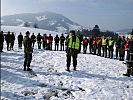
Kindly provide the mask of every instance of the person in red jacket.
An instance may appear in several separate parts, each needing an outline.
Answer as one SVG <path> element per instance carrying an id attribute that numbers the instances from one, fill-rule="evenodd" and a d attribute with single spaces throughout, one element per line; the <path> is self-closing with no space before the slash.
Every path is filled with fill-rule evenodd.
<path id="1" fill-rule="evenodd" d="M 126 60 L 129 47 L 128 45 L 129 43 L 129 38 L 127 37 L 125 45 L 124 44 L 125 49 L 125 53 L 124 64 L 126 63 Z"/>
<path id="2" fill-rule="evenodd" d="M 89 41 L 86 36 L 83 40 L 83 53 L 86 54 L 88 43 Z"/>
<path id="3" fill-rule="evenodd" d="M 52 49 L 53 36 L 52 37 L 50 33 L 48 39 L 48 40 L 50 48 L 51 51 Z"/>
<path id="4" fill-rule="evenodd" d="M 42 39 L 43 41 L 43 49 L 46 49 L 48 36 L 45 34 L 44 34 Z"/>

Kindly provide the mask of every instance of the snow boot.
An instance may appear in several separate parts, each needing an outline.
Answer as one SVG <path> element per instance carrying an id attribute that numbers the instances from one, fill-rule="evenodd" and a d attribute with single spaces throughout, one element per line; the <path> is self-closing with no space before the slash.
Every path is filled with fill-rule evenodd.
<path id="1" fill-rule="evenodd" d="M 32 69 L 28 67 L 27 70 L 27 71 L 31 71 Z"/>

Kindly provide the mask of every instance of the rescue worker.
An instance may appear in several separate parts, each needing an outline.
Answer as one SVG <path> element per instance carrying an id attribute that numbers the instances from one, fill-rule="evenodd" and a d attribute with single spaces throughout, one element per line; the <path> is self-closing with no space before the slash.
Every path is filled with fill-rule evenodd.
<path id="1" fill-rule="evenodd" d="M 1 31 L 0 34 L 0 53 L 4 52 L 3 51 L 3 47 L 4 39 L 3 31 Z"/>
<path id="2" fill-rule="evenodd" d="M 93 50 L 92 48 L 93 51 L 93 54 L 96 55 L 97 45 L 96 38 L 94 36 L 92 43 Z"/>
<path id="3" fill-rule="evenodd" d="M 111 36 L 108 42 L 108 44 L 109 56 L 110 57 L 107 57 L 112 59 L 113 58 L 113 54 L 114 48 L 113 50 L 114 45 L 114 41 L 112 36 Z"/>
<path id="4" fill-rule="evenodd" d="M 89 41 L 86 36 L 83 40 L 83 53 L 86 54 L 88 43 Z"/>
<path id="5" fill-rule="evenodd" d="M 64 44 L 65 38 L 63 34 L 62 34 L 60 38 L 60 51 L 62 51 L 63 50 L 64 52 Z"/>
<path id="6" fill-rule="evenodd" d="M 18 46 L 21 50 L 22 46 L 23 36 L 21 32 L 20 33 L 18 36 Z"/>
<path id="7" fill-rule="evenodd" d="M 77 56 L 79 52 L 80 48 L 80 39 L 75 35 L 75 31 L 73 29 L 71 32 L 70 30 L 70 35 L 66 42 L 67 46 L 67 52 L 66 50 L 67 56 L 66 54 L 67 58 L 67 71 L 71 72 L 70 71 L 70 67 L 71 59 L 71 55 L 73 58 L 73 66 L 75 71 L 76 71 L 77 61 Z"/>
<path id="8" fill-rule="evenodd" d="M 93 35 L 89 40 L 89 46 L 90 54 L 92 54 L 92 47 Z"/>
<path id="9" fill-rule="evenodd" d="M 102 57 L 105 57 L 106 59 L 107 55 L 107 38 L 104 36 L 103 35 L 102 42 L 102 49 L 103 53 Z"/>
<path id="10" fill-rule="evenodd" d="M 31 37 L 32 45 L 33 49 L 34 47 L 34 45 L 36 41 L 36 35 L 35 37 L 34 33 L 32 33 Z"/>
<path id="11" fill-rule="evenodd" d="M 128 46 L 129 47 L 127 55 L 127 61 L 126 62 L 127 66 L 127 70 L 126 74 L 122 74 L 125 76 L 131 77 L 129 76 L 132 75 L 133 77 L 133 31 L 132 31 L 129 37 L 129 41 Z"/>
<path id="12" fill-rule="evenodd" d="M 55 38 L 54 37 L 55 45 L 55 52 L 57 50 L 58 52 L 59 42 L 59 38 L 57 34 Z"/>
<path id="13" fill-rule="evenodd" d="M 38 33 L 37 37 L 38 49 L 41 49 L 41 45 L 42 41 L 41 42 L 42 38 L 42 35 L 41 37 L 40 33 Z"/>
<path id="14" fill-rule="evenodd" d="M 101 56 L 101 53 L 102 41 L 101 37 L 99 36 L 97 40 L 97 47 L 98 51 L 97 56 Z"/>
<path id="15" fill-rule="evenodd" d="M 26 37 L 25 35 L 23 42 L 24 46 L 24 59 L 25 57 L 24 64 L 24 71 L 28 70 L 27 71 L 33 70 L 30 68 L 30 64 L 32 59 L 32 54 L 33 52 L 31 39 L 29 38 L 30 34 L 30 33 L 28 30 L 26 33 Z"/>

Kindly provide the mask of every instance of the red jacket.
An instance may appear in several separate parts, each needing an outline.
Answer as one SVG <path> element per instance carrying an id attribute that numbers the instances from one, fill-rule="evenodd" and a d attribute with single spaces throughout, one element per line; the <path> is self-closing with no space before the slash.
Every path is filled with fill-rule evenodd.
<path id="1" fill-rule="evenodd" d="M 127 40 L 125 46 L 124 44 L 125 48 L 125 51 L 127 51 L 129 47 L 128 45 L 128 41 Z"/>
<path id="2" fill-rule="evenodd" d="M 50 44 L 53 40 L 53 37 L 51 36 L 50 37 L 49 35 L 48 40 Z"/>
<path id="3" fill-rule="evenodd" d="M 47 36 L 43 36 L 43 41 L 46 42 L 48 38 Z"/>
<path id="4" fill-rule="evenodd" d="M 88 45 L 89 40 L 86 38 L 83 39 L 83 44 Z"/>

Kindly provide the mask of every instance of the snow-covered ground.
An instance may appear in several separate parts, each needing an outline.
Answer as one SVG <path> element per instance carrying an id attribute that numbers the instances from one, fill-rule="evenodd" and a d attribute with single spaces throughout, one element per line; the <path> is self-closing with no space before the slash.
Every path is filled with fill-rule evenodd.
<path id="1" fill-rule="evenodd" d="M 37 44 L 35 44 L 35 48 L 33 53 L 33 57 L 31 65 L 31 67 L 35 72 L 38 76 L 32 77 L 27 76 L 29 72 L 23 71 L 23 67 L 24 55 L 23 49 L 18 49 L 17 43 L 17 39 L 15 43 L 14 51 L 6 51 L 6 46 L 4 46 L 4 53 L 1 54 L 1 100 L 133 100 L 133 77 L 124 77 L 122 74 L 126 72 L 126 66 L 121 62 L 117 60 L 99 57 L 94 55 L 80 53 L 78 56 L 78 60 L 77 71 L 73 71 L 73 67 L 71 64 L 71 72 L 69 72 L 65 71 L 66 67 L 66 53 L 63 51 L 54 51 L 38 50 L 37 48 Z M 7 28 L 4 30 L 8 30 L 8 26 Z M 22 27 L 20 30 L 23 31 Z M 14 30 L 15 32 L 15 29 L 11 29 Z"/>

